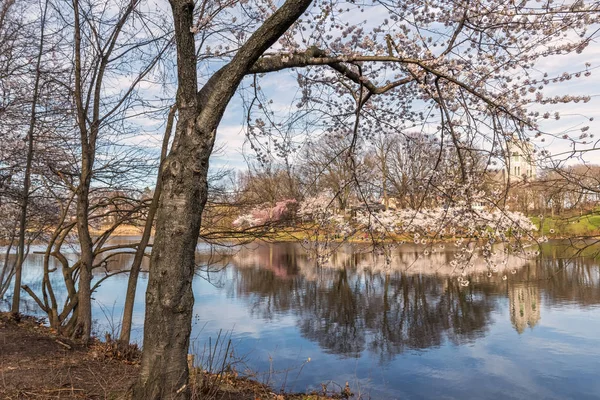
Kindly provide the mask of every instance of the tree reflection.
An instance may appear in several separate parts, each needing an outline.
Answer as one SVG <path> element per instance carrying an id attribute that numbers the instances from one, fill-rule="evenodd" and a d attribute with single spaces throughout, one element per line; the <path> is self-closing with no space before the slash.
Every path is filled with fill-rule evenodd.
<path id="1" fill-rule="evenodd" d="M 600 304 L 600 274 L 597 262 L 592 259 L 577 258 L 566 260 L 547 255 L 531 260 L 513 258 L 503 271 L 490 277 L 483 273 L 470 277 L 471 285 L 464 288 L 457 279 L 439 265 L 452 258 L 451 251 L 440 252 L 425 259 L 413 247 L 407 251 L 399 250 L 391 267 L 385 270 L 377 266 L 377 260 L 370 255 L 351 248 L 339 252 L 333 257 L 331 266 L 316 268 L 298 247 L 291 244 L 261 245 L 241 251 L 233 257 L 235 295 L 248 298 L 252 312 L 259 318 L 271 319 L 282 313 L 292 313 L 297 316 L 299 330 L 304 337 L 319 344 L 324 351 L 347 357 L 358 357 L 365 349 L 377 354 L 382 362 L 389 361 L 402 352 L 439 346 L 448 341 L 456 345 L 470 342 L 484 335 L 491 321 L 491 315 L 503 298 L 508 300 L 511 323 L 520 334 L 528 327 L 533 328 L 542 317 L 542 300 L 549 305 L 575 302 L 581 305 Z M 424 270 L 429 263 L 434 267 L 428 274 Z M 508 279 L 501 279 L 506 272 Z"/>
<path id="2" fill-rule="evenodd" d="M 489 296 L 474 295 L 471 291 L 462 289 L 454 278 L 431 275 L 413 275 L 404 272 L 378 273 L 368 270 L 359 272 L 358 267 L 367 255 L 358 253 L 347 257 L 338 254 L 336 268 L 315 268 L 308 277 L 297 272 L 305 268 L 299 266 L 307 262 L 304 255 L 297 254 L 293 268 L 285 268 L 286 258 L 280 255 L 286 252 L 285 247 L 274 248 L 269 246 L 269 250 L 262 248 L 253 249 L 251 253 L 237 258 L 237 263 L 244 265 L 236 270 L 235 286 L 238 293 L 251 299 L 251 309 L 257 316 L 270 319 L 277 313 L 290 311 L 297 315 L 299 328 L 303 336 L 318 343 L 325 351 L 349 357 L 357 357 L 366 349 L 378 353 L 383 361 L 408 349 L 423 349 L 441 344 L 445 338 L 455 343 L 461 343 L 480 336 L 485 329 L 493 303 Z"/>
<path id="3" fill-rule="evenodd" d="M 317 282 L 312 282 L 306 286 L 306 290 L 300 291 L 293 294 L 301 299 L 302 308 L 298 310 L 300 331 L 303 336 L 318 343 L 324 349 L 328 352 L 351 357 L 358 357 L 365 347 L 365 323 L 361 313 L 365 309 L 366 297 L 361 290 L 360 283 L 355 274 L 349 273 L 347 269 L 342 269 L 335 272 L 333 284 L 326 286 L 322 286 Z"/>

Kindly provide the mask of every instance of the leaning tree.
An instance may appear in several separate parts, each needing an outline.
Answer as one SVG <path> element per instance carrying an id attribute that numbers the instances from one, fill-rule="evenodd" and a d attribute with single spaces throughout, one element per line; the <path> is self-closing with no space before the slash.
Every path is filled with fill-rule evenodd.
<path id="1" fill-rule="evenodd" d="M 190 399 L 187 359 L 194 299 L 192 291 L 195 251 L 207 196 L 207 172 L 217 130 L 226 108 L 246 76 L 253 76 L 254 89 L 271 73 L 293 69 L 298 75 L 301 96 L 298 107 L 320 113 L 323 124 L 333 129 L 349 129 L 349 135 L 370 137 L 387 126 L 398 130 L 425 127 L 443 143 L 451 143 L 457 154 L 458 179 L 467 187 L 469 182 L 467 152 L 474 135 L 499 159 L 507 152 L 506 140 L 516 135 L 522 138 L 544 134 L 542 121 L 547 115 L 535 109 L 535 105 L 590 100 L 584 96 L 547 96 L 545 89 L 552 83 L 590 74 L 587 65 L 572 73 L 554 70 L 540 71 L 539 59 L 583 52 L 594 37 L 600 9 L 597 3 L 589 4 L 582 0 L 522 2 L 499 0 L 418 0 L 334 1 L 330 0 L 244 1 L 200 1 L 198 7 L 192 0 L 170 0 L 177 48 L 178 91 L 176 100 L 178 116 L 172 147 L 162 166 L 156 228 L 147 293 L 143 356 L 140 376 L 133 393 L 136 399 Z M 196 43 L 206 39 L 205 32 L 211 29 L 211 17 L 228 8 L 232 17 L 255 21 L 231 36 L 221 35 L 232 44 L 214 47 L 214 54 L 220 57 L 221 65 L 199 89 L 198 69 L 205 58 L 197 58 Z M 269 134 L 265 126 L 278 124 L 275 119 L 257 119 L 256 135 Z M 266 110 L 248 109 L 248 115 Z"/>

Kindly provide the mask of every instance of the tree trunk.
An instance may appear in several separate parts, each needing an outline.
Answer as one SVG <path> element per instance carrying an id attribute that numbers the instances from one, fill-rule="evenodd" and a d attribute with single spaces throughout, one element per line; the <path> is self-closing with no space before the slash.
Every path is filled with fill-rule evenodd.
<path id="1" fill-rule="evenodd" d="M 201 214 L 207 198 L 207 183 L 208 161 L 212 144 L 199 154 L 194 154 L 180 147 L 178 151 L 169 156 L 163 172 L 162 182 L 163 188 L 157 212 L 156 233 L 151 256 L 151 269 L 146 296 L 146 312 L 144 328 L 144 354 L 140 379 L 141 383 L 135 391 L 136 399 L 189 399 L 187 354 L 189 346 L 194 299 L 192 291 L 192 283 L 195 267 L 195 251 L 200 228 Z M 184 116 L 186 110 L 180 110 L 180 118 L 177 124 L 176 135 L 180 135 L 194 122 L 194 116 Z M 202 166 L 197 171 L 184 167 L 185 163 L 191 163 Z M 194 162 L 200 158 L 202 162 Z"/>
<path id="2" fill-rule="evenodd" d="M 143 234 L 137 249 L 130 271 L 127 289 L 120 335 L 119 339 L 121 343 L 126 344 L 130 342 L 133 314 L 138 278 L 147 245 L 149 241 L 155 216 L 158 206 L 160 195 L 162 191 L 161 178 L 161 173 L 163 165 L 167 152 L 175 114 L 177 109 L 174 105 L 169 113 L 163 141 L 161 155 L 157 177 L 157 181 L 151 204 L 149 208 Z"/>
<path id="3" fill-rule="evenodd" d="M 0 299 L 3 299 L 10 286 L 11 281 L 14 274 L 14 263 L 9 263 L 10 253 L 14 244 L 16 231 L 17 221 L 15 221 L 13 228 L 11 231 L 12 233 L 8 246 L 4 255 L 4 261 L 0 275 Z"/>
<path id="4" fill-rule="evenodd" d="M 89 192 L 90 188 L 93 163 L 93 154 L 89 149 L 82 151 L 82 168 L 79 188 L 77 198 L 77 228 L 81 254 L 79 275 L 78 296 L 78 300 L 76 316 L 77 320 L 72 336 L 82 339 L 85 342 L 89 341 L 91 335 L 92 319 L 91 293 L 92 268 L 94 259 L 93 248 L 93 243 L 89 229 Z"/>
<path id="5" fill-rule="evenodd" d="M 146 400 L 188 399 L 191 394 L 188 384 L 188 372 L 187 356 L 194 302 L 192 283 L 195 267 L 195 251 L 200 229 L 201 214 L 207 198 L 208 159 L 212 150 L 211 135 L 216 126 L 209 127 L 209 135 L 202 135 L 195 122 L 198 111 L 197 80 L 194 37 L 190 30 L 193 25 L 193 2 L 173 0 L 171 4 L 173 12 L 177 45 L 179 86 L 177 96 L 179 114 L 172 149 L 162 168 L 159 185 L 162 189 L 157 212 L 156 230 L 150 262 L 150 274 L 146 294 L 146 308 L 144 328 L 143 358 L 139 379 L 133 393 L 135 399 Z M 203 146 L 194 145 L 194 141 L 202 142 Z"/>

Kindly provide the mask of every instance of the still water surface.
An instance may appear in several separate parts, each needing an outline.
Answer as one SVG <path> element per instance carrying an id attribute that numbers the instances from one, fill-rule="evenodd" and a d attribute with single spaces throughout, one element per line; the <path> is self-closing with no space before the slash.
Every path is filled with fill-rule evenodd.
<path id="1" fill-rule="evenodd" d="M 452 245 L 423 256 L 423 248 L 407 246 L 396 249 L 390 266 L 355 246 L 344 246 L 333 258 L 330 266 L 317 269 L 298 244 L 255 244 L 239 249 L 225 259 L 209 256 L 207 249 L 199 248 L 198 264 L 205 265 L 211 261 L 213 272 L 200 272 L 194 282 L 195 302 L 192 350 L 202 359 L 209 337 L 213 345 L 219 332 L 232 340 L 238 371 L 252 370 L 260 380 L 293 391 L 319 389 L 321 383 L 332 381 L 343 386 L 347 381 L 355 393 L 374 399 L 500 399 L 600 399 L 600 269 L 598 257 L 567 257 L 559 243 L 546 244 L 540 256 L 529 259 L 511 258 L 503 269 L 489 277 L 485 268 L 476 264 L 468 286 L 462 286 L 447 264 L 453 257 Z M 120 274 L 106 281 L 94 296 L 94 317 L 100 332 L 118 329 L 127 283 L 127 274 Z M 138 290 L 132 337 L 140 343 L 142 338 L 143 304 L 147 275 L 142 273 Z M 38 291 L 42 267 L 42 255 L 34 254 L 28 259 L 24 282 Z M 128 266 L 132 259 L 118 256 L 112 269 Z M 23 310 L 30 313 L 39 312 L 29 300 Z"/>

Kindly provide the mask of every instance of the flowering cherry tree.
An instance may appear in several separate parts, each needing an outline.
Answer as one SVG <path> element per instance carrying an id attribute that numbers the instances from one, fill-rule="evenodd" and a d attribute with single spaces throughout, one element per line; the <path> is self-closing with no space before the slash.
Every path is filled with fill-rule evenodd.
<path id="1" fill-rule="evenodd" d="M 302 243 L 310 258 L 315 260 L 318 266 L 326 264 L 342 242 L 350 237 L 354 232 L 353 228 L 345 219 L 343 215 L 334 212 L 334 196 L 323 193 L 317 196 L 308 198 L 301 202 L 298 212 L 298 218 L 302 223 L 304 236 Z"/>
<path id="2" fill-rule="evenodd" d="M 458 201 L 451 206 L 430 208 L 375 211 L 364 210 L 358 211 L 350 219 L 332 212 L 330 205 L 333 201 L 324 195 L 314 198 L 310 198 L 301 204 L 298 214 L 302 218 L 309 218 L 313 222 L 303 245 L 319 264 L 327 263 L 338 246 L 334 242 L 342 242 L 348 239 L 365 239 L 373 244 L 377 253 L 386 257 L 386 265 L 391 264 L 390 254 L 392 249 L 408 240 L 423 246 L 424 255 L 437 251 L 436 243 L 442 241 L 451 241 L 458 249 L 456 258 L 449 264 L 461 274 L 473 267 L 472 258 L 481 256 L 489 266 L 490 272 L 499 272 L 492 267 L 497 265 L 499 255 L 518 254 L 525 254 L 525 249 L 536 239 L 532 233 L 538 229 L 523 213 L 488 207 L 481 209 L 472 207 L 469 203 Z M 494 244 L 502 244 L 504 249 L 500 254 L 495 251 Z M 485 196 L 480 192 L 479 197 Z"/>
<path id="3" fill-rule="evenodd" d="M 556 71 L 542 66 L 540 60 L 583 52 L 595 38 L 600 9 L 596 3 L 576 0 L 513 3 L 505 0 L 404 0 L 346 1 L 316 0 L 200 2 L 197 13 L 191 0 L 171 0 L 177 55 L 177 107 L 179 114 L 173 145 L 161 171 L 162 184 L 147 293 L 143 357 L 139 379 L 133 395 L 136 399 L 189 399 L 187 357 L 194 299 L 191 286 L 194 270 L 194 254 L 207 195 L 207 178 L 209 159 L 225 108 L 240 87 L 252 98 L 245 114 L 250 139 L 260 158 L 270 155 L 260 139 L 282 131 L 284 125 L 304 131 L 335 129 L 354 137 L 371 136 L 389 126 L 399 133 L 417 126 L 438 136 L 441 143 L 454 143 L 460 182 L 467 185 L 470 166 L 468 152 L 475 137 L 486 144 L 492 154 L 503 155 L 507 139 L 516 135 L 522 140 L 550 134 L 544 131 L 544 115 L 531 106 L 589 100 L 587 96 L 565 93 L 558 97 L 546 89 L 555 82 L 591 75 L 590 65 L 583 65 L 574 71 Z M 274 111 L 260 89 L 273 72 L 293 69 L 300 87 L 299 114 L 283 117 Z M 238 30 L 218 32 L 231 33 L 230 45 L 199 58 L 195 47 L 211 39 L 211 20 L 225 9 L 229 16 L 247 15 L 251 21 Z M 199 90 L 198 70 L 211 69 L 210 57 L 217 57 L 222 67 L 210 75 Z M 351 140 L 347 155 L 350 165 L 355 165 L 356 140 Z M 465 227 L 472 235 L 485 233 L 479 224 Z M 284 153 L 292 147 L 284 140 L 275 150 Z"/>
<path id="4" fill-rule="evenodd" d="M 268 204 L 264 204 L 260 207 L 253 208 L 249 213 L 241 215 L 232 222 L 235 227 L 255 227 L 284 221 L 293 218 L 297 205 L 297 201 L 294 199 L 285 199 L 277 202 L 272 208 Z"/>

